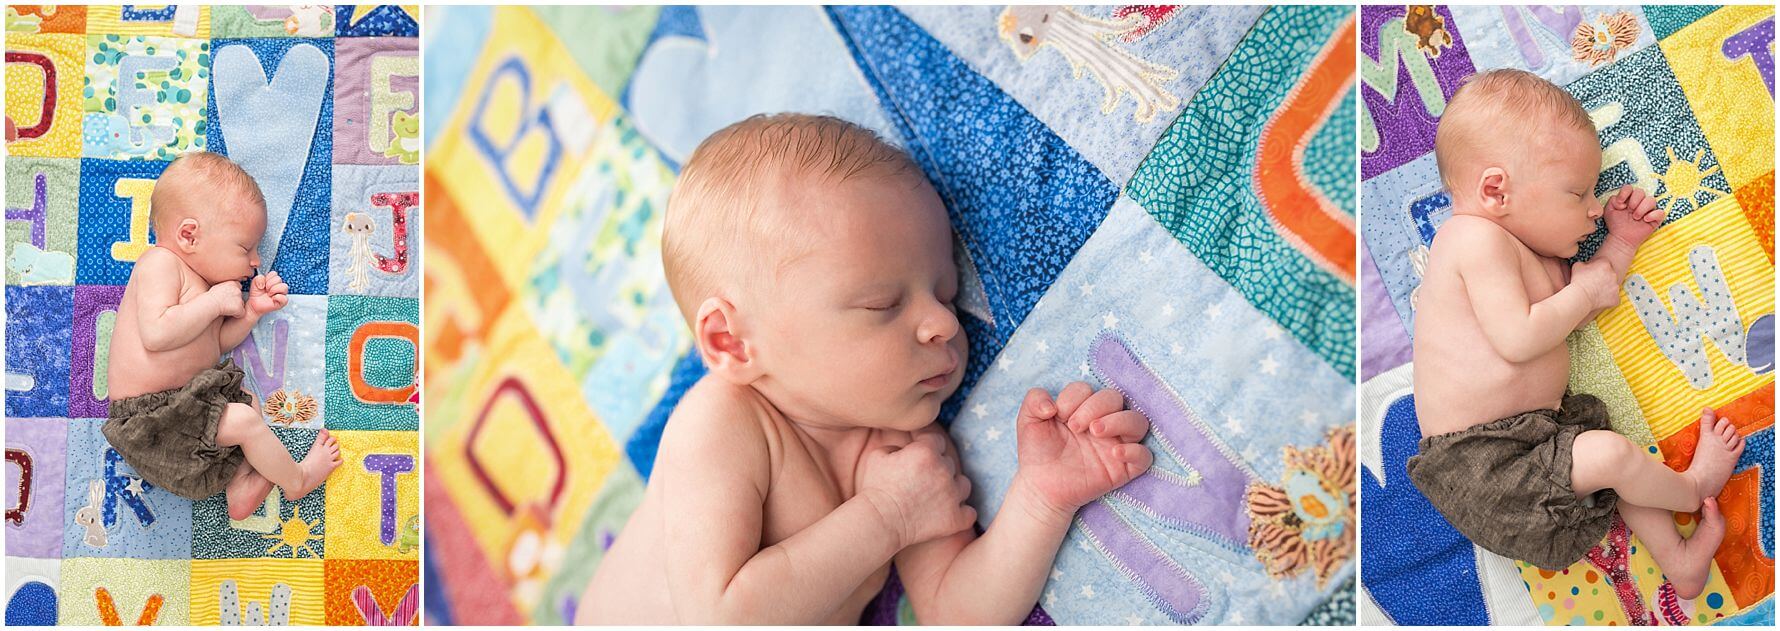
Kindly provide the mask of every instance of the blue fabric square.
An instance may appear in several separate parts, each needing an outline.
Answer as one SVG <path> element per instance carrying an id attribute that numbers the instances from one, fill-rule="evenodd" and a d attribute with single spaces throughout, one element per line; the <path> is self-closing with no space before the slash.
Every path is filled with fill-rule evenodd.
<path id="1" fill-rule="evenodd" d="M 154 242 L 153 230 L 148 221 L 149 202 L 148 195 L 168 163 L 159 161 L 119 161 L 99 159 L 81 159 L 77 241 L 76 284 L 123 285 L 127 283 L 139 252 L 136 247 Z M 144 233 L 135 235 L 134 227 L 139 223 Z M 120 197 L 120 192 L 134 197 Z"/>
<path id="2" fill-rule="evenodd" d="M 1362 469 L 1361 510 L 1361 554 L 1365 564 L 1362 581 L 1372 598 L 1385 610 L 1392 613 L 1394 623 L 1406 625 L 1489 625 L 1471 542 L 1457 532 L 1408 479 L 1406 460 L 1417 452 L 1421 433 L 1415 416 L 1413 398 L 1407 395 L 1391 403 L 1383 418 L 1381 446 L 1388 484 L 1382 484 L 1371 471 Z"/>
<path id="3" fill-rule="evenodd" d="M 69 426 L 63 549 L 65 558 L 90 557 L 153 559 L 186 559 L 191 557 L 192 502 L 142 479 L 121 458 L 100 432 L 104 419 L 73 419 Z"/>
<path id="4" fill-rule="evenodd" d="M 332 39 L 215 39 L 207 116 L 209 150 L 230 156 L 253 176 L 265 195 L 267 206 L 267 232 L 261 243 L 261 257 L 288 282 L 292 294 L 324 294 L 328 287 L 328 215 L 331 202 L 333 79 L 334 43 Z"/>
<path id="5" fill-rule="evenodd" d="M 399 5 L 336 5 L 335 11 L 336 37 L 366 37 L 385 36 L 418 37 L 419 27 L 414 17 Z"/>
<path id="6" fill-rule="evenodd" d="M 28 287 L 6 286 L 6 329 L 6 416 L 11 417 L 67 417 L 69 412 L 69 399 L 74 287 L 70 286 L 44 286 Z"/>
<path id="7" fill-rule="evenodd" d="M 192 519 L 192 558 L 197 559 L 265 558 L 324 558 L 325 508 L 325 484 L 296 502 L 284 501 L 282 491 L 274 487 L 270 495 L 271 501 L 263 503 L 253 516 L 234 524 L 229 520 L 226 495 L 220 493 L 194 503 Z M 305 457 L 319 434 L 318 430 L 273 428 L 273 432 L 298 461 Z M 291 526 L 295 517 L 300 517 L 310 528 L 311 537 L 305 547 L 293 550 L 279 542 L 285 538 L 277 536 Z M 264 510 L 275 502 L 277 515 L 268 515 Z"/>

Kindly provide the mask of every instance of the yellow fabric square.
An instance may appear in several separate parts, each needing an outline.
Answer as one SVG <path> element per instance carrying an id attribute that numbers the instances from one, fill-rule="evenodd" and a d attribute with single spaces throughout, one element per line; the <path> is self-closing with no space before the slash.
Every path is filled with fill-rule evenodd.
<path id="1" fill-rule="evenodd" d="M 117 624 L 132 625 L 145 621 L 162 626 L 189 625 L 190 596 L 188 592 L 191 560 L 161 560 L 81 557 L 64 559 L 61 565 L 58 620 L 60 625 L 98 626 L 106 624 L 111 616 Z M 151 600 L 159 596 L 159 605 L 151 605 Z"/>
<path id="2" fill-rule="evenodd" d="M 330 475 L 327 484 L 327 504 L 326 555 L 330 559 L 374 560 L 418 560 L 420 468 L 417 433 L 402 431 L 332 431 L 339 443 L 345 462 Z M 384 488 L 386 475 L 393 483 L 393 500 L 386 533 Z"/>
<path id="3" fill-rule="evenodd" d="M 7 154 L 16 156 L 77 158 L 81 156 L 82 112 L 82 93 L 85 74 L 85 36 L 74 34 L 7 34 L 6 49 L 10 59 L 6 65 L 6 115 L 18 129 L 19 139 L 6 145 Z M 54 105 L 46 111 L 47 90 L 53 90 Z M 51 71 L 54 75 L 53 85 L 48 85 Z"/>
<path id="4" fill-rule="evenodd" d="M 1746 53 L 1729 56 L 1725 53 L 1727 40 L 1741 41 L 1739 34 L 1773 18 L 1774 8 L 1770 6 L 1729 6 L 1714 11 L 1663 40 L 1660 45 L 1697 118 L 1700 127 L 1722 166 L 1723 172 L 1733 188 L 1738 188 L 1774 169 L 1774 98 L 1752 55 Z M 1772 56 L 1772 23 L 1766 26 L 1768 40 L 1765 53 Z"/>
<path id="5" fill-rule="evenodd" d="M 461 207 L 474 210 L 478 236 L 488 251 L 498 253 L 497 269 L 510 287 L 522 286 L 531 261 L 546 240 L 563 195 L 575 183 L 592 147 L 592 136 L 616 114 L 617 105 L 588 79 L 556 36 L 525 7 L 495 7 L 493 23 L 482 53 L 465 83 L 464 95 L 435 138 L 429 138 L 426 165 Z M 547 130 L 540 122 L 547 111 L 551 127 Z"/>
<path id="6" fill-rule="evenodd" d="M 257 603 L 260 614 L 269 625 L 282 615 L 289 625 L 325 625 L 324 596 L 324 565 L 321 559 L 226 559 L 222 560 L 195 560 L 191 562 L 191 625 L 214 626 L 223 624 L 225 615 L 239 616 L 246 624 L 255 624 L 248 614 L 252 604 Z M 289 586 L 288 612 L 284 606 L 274 606 L 274 588 L 278 585 Z M 231 580 L 236 607 L 228 614 L 223 613 L 223 598 Z"/>
<path id="7" fill-rule="evenodd" d="M 1659 228 L 1639 250 L 1629 272 L 1647 280 L 1672 318 L 1676 318 L 1669 288 L 1681 285 L 1699 299 L 1702 290 L 1689 265 L 1689 251 L 1702 246 L 1709 247 L 1726 279 L 1742 330 L 1746 332 L 1757 317 L 1773 312 L 1773 269 L 1764 251 L 1758 243 L 1734 197 L 1724 197 L 1675 223 Z M 1665 357 L 1633 308 L 1622 284 L 1620 305 L 1604 312 L 1596 321 L 1637 401 L 1654 437 L 1660 441 L 1699 419 L 1700 408 L 1720 406 L 1773 381 L 1772 373 L 1758 374 L 1726 357 L 1716 343 L 1702 336 L 1712 381 L 1706 389 L 1694 389 L 1678 366 Z"/>
<path id="8" fill-rule="evenodd" d="M 1515 562 L 1528 588 L 1533 605 L 1547 625 L 1613 625 L 1624 626 L 1630 624 L 1613 586 L 1601 571 L 1585 559 L 1560 572 L 1547 571 L 1523 562 Z M 1689 623 L 1698 624 L 1736 613 L 1737 607 L 1724 578 L 1713 562 L 1703 593 L 1691 601 Z M 1657 591 L 1666 582 L 1662 571 L 1641 541 L 1633 535 L 1630 547 L 1634 551 L 1629 560 L 1629 568 L 1646 608 L 1661 616 Z M 1714 609 L 1709 603 L 1719 601 L 1720 607 Z"/>
<path id="9" fill-rule="evenodd" d="M 541 584 L 558 571 L 563 556 L 608 474 L 622 463 L 619 447 L 584 401 L 575 382 L 539 336 L 522 308 L 509 308 L 495 324 L 487 351 L 466 383 L 457 423 L 436 442 L 429 438 L 427 467 L 451 495 L 485 555 L 508 573 L 502 580 L 515 586 L 515 594 L 538 594 L 540 590 L 523 590 L 524 583 Z M 535 603 L 516 603 L 521 611 Z"/>
<path id="10" fill-rule="evenodd" d="M 195 30 L 185 31 L 178 26 L 182 20 L 177 17 L 167 20 L 138 20 L 124 21 L 122 13 L 123 5 L 96 5 L 88 7 L 87 32 L 95 34 L 150 35 L 207 39 L 211 38 L 211 7 L 196 5 L 182 5 L 179 9 L 196 12 Z M 169 5 L 131 5 L 138 11 L 153 11 Z"/>

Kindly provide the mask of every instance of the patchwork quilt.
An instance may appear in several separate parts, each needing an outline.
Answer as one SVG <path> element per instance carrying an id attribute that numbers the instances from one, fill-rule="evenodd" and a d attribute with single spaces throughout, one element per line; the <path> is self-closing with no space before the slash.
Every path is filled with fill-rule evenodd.
<path id="1" fill-rule="evenodd" d="M 394 6 L 200 7 L 125 7 L 9 6 L 6 10 L 6 624 L 415 624 L 419 623 L 418 266 L 408 247 L 420 232 L 418 11 Z M 279 272 L 291 285 L 290 305 L 263 320 L 231 357 L 244 368 L 272 429 L 299 458 L 324 427 L 337 436 L 346 459 L 323 487 L 296 502 L 284 502 L 276 489 L 250 519 L 230 521 L 222 494 L 192 503 L 144 481 L 122 462 L 98 431 L 107 413 L 107 356 L 117 308 L 134 262 L 156 240 L 147 220 L 155 180 L 173 157 L 202 149 L 227 154 L 254 175 L 267 199 L 268 229 L 260 249 L 264 268 Z"/>
<path id="2" fill-rule="evenodd" d="M 703 373 L 664 281 L 659 255 L 662 211 L 679 165 L 707 134 L 756 112 L 832 113 L 872 128 L 909 150 L 944 199 L 957 236 L 965 286 L 961 317 L 972 344 L 963 386 L 940 413 L 960 448 L 985 522 L 993 518 L 1016 464 L 1012 422 L 1023 391 L 1081 380 L 1120 390 L 1154 422 L 1155 470 L 1079 513 L 1030 623 L 1351 623 L 1355 516 L 1355 92 L 1356 21 L 1350 7 L 906 7 L 432 8 L 428 17 L 426 189 L 431 212 L 426 271 L 426 605 L 431 623 L 484 624 L 560 623 L 573 618 L 582 589 L 644 492 L 663 427 L 682 392 Z M 892 581 L 863 621 L 913 623 L 902 589 Z"/>
<path id="3" fill-rule="evenodd" d="M 1774 587 L 1773 442 L 1774 13 L 1771 6 L 1395 7 L 1362 8 L 1359 130 L 1364 208 L 1362 405 L 1363 622 L 1409 624 L 1772 624 Z M 1618 524 L 1587 559 L 1557 573 L 1514 562 L 1475 547 L 1450 527 L 1408 480 L 1404 467 L 1421 437 L 1414 414 L 1410 354 L 1417 287 L 1432 237 L 1451 212 L 1431 155 L 1435 128 L 1447 99 L 1474 71 L 1503 67 L 1527 69 L 1565 87 L 1589 109 L 1604 151 L 1597 194 L 1603 200 L 1623 185 L 1637 185 L 1657 198 L 1668 219 L 1641 248 L 1622 287 L 1621 303 L 1569 338 L 1572 389 L 1607 401 L 1614 428 L 1678 471 L 1690 464 L 1702 406 L 1734 421 L 1748 445 L 1719 501 L 1730 523 L 1704 595 L 1682 602 L 1636 539 Z M 1602 227 L 1578 258 L 1590 256 L 1605 233 Z M 1695 526 L 1691 515 L 1676 516 L 1685 533 Z"/>

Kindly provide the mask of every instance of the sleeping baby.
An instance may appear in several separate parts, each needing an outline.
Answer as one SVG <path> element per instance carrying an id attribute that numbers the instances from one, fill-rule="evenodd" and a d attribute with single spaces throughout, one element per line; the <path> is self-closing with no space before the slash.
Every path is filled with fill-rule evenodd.
<path id="1" fill-rule="evenodd" d="M 258 246 L 266 227 L 264 198 L 252 177 L 228 158 L 207 151 L 182 155 L 165 169 L 151 196 L 151 219 L 157 242 L 137 260 L 118 308 L 108 367 L 110 408 L 101 433 L 143 480 L 194 501 L 224 492 L 231 519 L 251 517 L 276 485 L 290 501 L 317 489 L 341 462 L 337 441 L 324 429 L 301 461 L 295 460 L 263 420 L 253 395 L 243 389 L 244 371 L 223 356 L 241 343 L 261 317 L 286 305 L 288 288 L 276 272 L 258 275 Z M 251 280 L 244 298 L 241 283 Z"/>
<path id="2" fill-rule="evenodd" d="M 1602 160 L 1596 130 L 1583 106 L 1557 86 L 1522 70 L 1494 70 L 1472 77 L 1450 100 L 1436 134 L 1438 171 L 1453 201 L 1453 216 L 1437 232 L 1419 297 L 1413 344 L 1415 408 L 1424 437 L 1406 469 L 1412 481 L 1458 531 L 1486 550 L 1554 571 L 1576 563 L 1607 534 L 1616 513 L 1641 540 L 1682 599 L 1692 599 L 1703 590 L 1714 554 L 1725 533 L 1725 521 L 1715 502 L 1744 446 L 1732 422 L 1702 410 L 1696 451 L 1688 469 L 1677 473 L 1611 428 L 1605 404 L 1593 396 L 1565 392 L 1571 364 L 1565 337 L 1619 301 L 1619 287 L 1638 249 L 1666 216 L 1643 190 L 1624 186 L 1603 205 L 1594 195 Z M 1589 262 L 1565 263 L 1596 230 L 1596 218 L 1603 218 L 1608 232 L 1599 250 Z M 1702 511 L 1699 527 L 1687 538 L 1679 534 L 1672 513 Z"/>
<path id="3" fill-rule="evenodd" d="M 953 302 L 960 288 L 950 226 L 940 198 L 908 156 L 865 129 L 836 118 L 790 114 L 753 117 L 712 134 L 687 161 L 667 208 L 662 248 L 667 279 L 709 373 L 688 390 L 667 424 L 645 498 L 608 551 L 579 605 L 578 624 L 855 624 L 895 564 L 918 620 L 927 624 L 1017 624 L 1034 606 L 1076 509 L 1144 473 L 1153 456 L 1141 442 L 1149 423 L 1116 392 L 1073 382 L 1054 398 L 1042 389 L 1029 390 L 1015 418 L 1019 467 L 994 522 L 980 535 L 957 453 L 936 418 L 941 405 L 961 383 L 968 348 Z"/>

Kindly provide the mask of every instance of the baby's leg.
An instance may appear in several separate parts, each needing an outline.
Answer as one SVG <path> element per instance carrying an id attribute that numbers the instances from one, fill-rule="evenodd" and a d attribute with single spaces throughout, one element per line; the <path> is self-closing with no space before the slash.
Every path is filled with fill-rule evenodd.
<path id="1" fill-rule="evenodd" d="M 273 486 L 272 482 L 261 475 L 248 463 L 244 461 L 233 478 L 226 487 L 225 492 L 229 517 L 233 520 L 241 520 L 252 516 L 269 494 Z"/>
<path id="2" fill-rule="evenodd" d="M 1684 600 L 1695 598 L 1702 592 L 1708 579 L 1712 559 L 1725 534 L 1726 525 L 1714 499 L 1708 498 L 1702 502 L 1702 512 L 1700 524 L 1690 538 L 1682 538 L 1673 520 L 1673 512 L 1663 509 L 1620 503 L 1618 509 L 1622 517 L 1651 553 L 1662 572 L 1674 586 L 1679 597 Z"/>
<path id="3" fill-rule="evenodd" d="M 1722 489 L 1744 447 L 1744 442 L 1729 419 L 1717 418 L 1709 407 L 1702 412 L 1694 458 L 1687 471 L 1678 473 L 1659 461 L 1650 457 L 1624 437 L 1609 431 L 1588 431 L 1578 435 L 1573 446 L 1572 487 L 1580 497 L 1605 488 L 1613 488 L 1623 501 L 1643 506 L 1679 511 L 1697 511 L 1700 500 L 1715 497 Z"/>
<path id="4" fill-rule="evenodd" d="M 265 424 L 256 410 L 244 404 L 232 403 L 226 409 L 218 431 L 217 442 L 222 445 L 237 445 L 241 447 L 248 463 L 257 473 L 282 489 L 287 500 L 299 499 L 322 484 L 330 473 L 341 461 L 337 443 L 326 430 L 322 430 L 302 462 L 295 461 L 282 443 Z"/>
<path id="5" fill-rule="evenodd" d="M 1671 469 L 1622 436 L 1610 431 L 1593 430 L 1580 433 L 1574 441 L 1571 485 L 1577 496 L 1586 496 L 1609 487 L 1616 491 L 1622 504 L 1629 503 L 1640 506 L 1687 512 L 1698 509 L 1700 502 L 1699 488 L 1692 477 Z"/>

